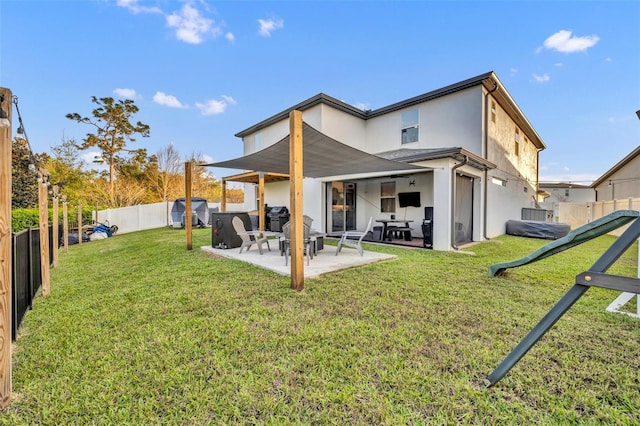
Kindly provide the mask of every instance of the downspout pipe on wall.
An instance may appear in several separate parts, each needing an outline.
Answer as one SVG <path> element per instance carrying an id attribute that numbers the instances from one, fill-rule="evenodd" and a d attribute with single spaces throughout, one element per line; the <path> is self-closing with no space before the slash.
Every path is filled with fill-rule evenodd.
<path id="1" fill-rule="evenodd" d="M 455 240 L 455 217 L 456 191 L 457 187 L 456 182 L 456 170 L 461 167 L 467 164 L 469 159 L 465 154 L 463 161 L 453 166 L 451 170 L 452 176 L 452 187 L 451 210 L 451 218 L 450 222 L 451 236 L 451 247 L 455 250 L 459 250 Z"/>
<path id="2" fill-rule="evenodd" d="M 494 82 L 495 84 L 494 88 L 485 94 L 485 123 L 484 130 L 483 153 L 484 158 L 488 161 L 488 142 L 489 134 L 490 110 L 489 105 L 490 95 L 498 89 L 498 84 Z M 488 211 L 488 204 L 487 200 L 488 194 L 488 169 L 485 169 L 484 174 L 484 183 L 483 220 L 483 237 L 485 240 L 489 240 L 487 233 Z"/>

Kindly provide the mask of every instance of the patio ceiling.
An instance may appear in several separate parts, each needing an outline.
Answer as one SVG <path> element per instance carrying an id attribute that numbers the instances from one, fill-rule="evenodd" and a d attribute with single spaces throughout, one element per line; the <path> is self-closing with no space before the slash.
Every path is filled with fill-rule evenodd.
<path id="1" fill-rule="evenodd" d="M 417 170 L 431 170 L 428 168 L 391 160 L 367 153 L 342 143 L 320 132 L 307 124 L 303 122 L 303 173 L 305 177 L 319 178 L 329 176 L 334 176 L 381 172 L 395 172 Z M 234 159 L 215 163 L 201 164 L 203 166 L 249 170 L 267 172 L 265 180 L 269 174 L 280 174 L 280 178 L 289 173 L 289 134 L 275 144 L 255 153 Z M 237 179 L 224 178 L 225 180 L 254 179 L 247 174 L 234 175 Z M 255 180 L 244 180 L 250 182 Z"/>

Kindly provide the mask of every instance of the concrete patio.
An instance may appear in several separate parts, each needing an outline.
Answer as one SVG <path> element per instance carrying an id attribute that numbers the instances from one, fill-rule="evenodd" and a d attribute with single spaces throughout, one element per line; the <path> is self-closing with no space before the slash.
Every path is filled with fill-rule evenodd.
<path id="1" fill-rule="evenodd" d="M 325 245 L 324 249 L 319 251 L 310 261 L 308 267 L 306 261 L 306 255 L 304 261 L 304 278 L 314 278 L 324 274 L 397 258 L 397 256 L 365 250 L 361 257 L 356 250 L 348 247 L 343 247 L 340 253 L 336 256 L 336 247 L 331 245 Z M 249 251 L 244 250 L 239 254 L 239 248 L 227 249 L 220 249 L 209 246 L 202 246 L 202 250 L 217 256 L 243 261 L 259 267 L 273 271 L 280 274 L 290 276 L 290 260 L 289 265 L 285 265 L 285 258 L 279 253 L 277 240 L 270 240 L 271 251 L 266 250 L 266 244 L 262 256 L 255 245 L 251 247 Z"/>

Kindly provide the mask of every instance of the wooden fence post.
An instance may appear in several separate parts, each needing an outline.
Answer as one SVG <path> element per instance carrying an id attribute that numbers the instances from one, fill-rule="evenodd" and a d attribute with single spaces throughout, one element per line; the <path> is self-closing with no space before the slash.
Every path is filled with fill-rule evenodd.
<path id="1" fill-rule="evenodd" d="M 53 252 L 53 266 L 56 267 L 58 266 L 58 258 L 59 253 L 58 249 L 59 245 L 59 236 L 58 201 L 58 186 L 55 184 L 52 188 L 53 192 L 53 215 L 52 219 L 53 225 L 52 234 L 53 242 L 52 246 Z"/>
<path id="2" fill-rule="evenodd" d="M 12 258 L 11 247 L 12 243 L 11 224 L 11 161 L 12 157 L 11 134 L 12 92 L 6 88 L 0 88 L 0 115 L 6 116 L 9 123 L 9 127 L 4 126 L 0 127 L 0 293 L 0 406 L 1 410 L 9 406 L 11 398 L 12 379 L 11 370 L 12 312 L 12 287 L 11 278 Z"/>
<path id="3" fill-rule="evenodd" d="M 48 186 L 47 179 L 48 177 L 44 169 L 40 169 L 38 177 L 39 197 L 39 222 L 40 246 L 41 268 L 42 295 L 47 297 L 50 293 L 50 283 L 49 274 L 50 270 L 49 259 L 49 243 L 48 220 L 48 213 L 47 209 L 48 205 L 48 197 L 47 190 Z"/>
<path id="4" fill-rule="evenodd" d="M 82 244 L 82 227 L 83 229 L 82 220 L 82 201 L 78 199 L 77 223 L 77 225 L 78 231 L 77 229 L 78 235 L 78 244 Z"/>
<path id="5" fill-rule="evenodd" d="M 68 208 L 66 195 L 62 195 L 63 211 L 63 240 L 64 252 L 67 253 L 68 251 Z"/>

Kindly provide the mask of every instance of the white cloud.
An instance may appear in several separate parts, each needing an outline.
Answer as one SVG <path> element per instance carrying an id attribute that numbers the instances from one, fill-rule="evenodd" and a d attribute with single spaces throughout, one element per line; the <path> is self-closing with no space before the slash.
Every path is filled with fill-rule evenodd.
<path id="1" fill-rule="evenodd" d="M 535 82 L 542 83 L 548 82 L 550 80 L 550 76 L 549 75 L 545 73 L 545 74 L 541 76 L 536 74 L 534 74 L 532 75 Z"/>
<path id="2" fill-rule="evenodd" d="M 153 97 L 153 101 L 158 104 L 174 108 L 186 108 L 187 106 L 182 104 L 175 96 L 166 94 L 162 92 L 158 91 Z"/>
<path id="3" fill-rule="evenodd" d="M 518 70 L 517 68 L 512 68 L 514 67 L 510 68 L 510 72 L 511 74 L 515 74 L 519 71 Z"/>
<path id="4" fill-rule="evenodd" d="M 137 95 L 135 90 L 134 89 L 126 88 L 118 88 L 114 89 L 113 93 L 118 96 L 127 99 L 136 99 Z"/>
<path id="5" fill-rule="evenodd" d="M 258 19 L 260 26 L 259 30 L 259 34 L 264 37 L 270 37 L 272 32 L 279 29 L 283 28 L 283 20 L 278 18 L 273 19 Z"/>
<path id="6" fill-rule="evenodd" d="M 544 42 L 542 47 L 538 48 L 537 51 L 539 52 L 544 48 L 564 53 L 569 53 L 585 51 L 596 44 L 600 39 L 597 35 L 585 36 L 581 37 L 573 36 L 571 31 L 565 30 L 561 30 L 547 38 Z"/>
<path id="7" fill-rule="evenodd" d="M 162 13 L 161 9 L 157 7 L 146 7 L 138 5 L 138 0 L 117 0 L 116 3 L 117 6 L 126 8 L 135 14 L 144 13 Z"/>
<path id="8" fill-rule="evenodd" d="M 611 62 L 613 61 L 612 58 L 608 57 L 606 59 L 605 57 L 605 62 Z"/>
<path id="9" fill-rule="evenodd" d="M 556 67 L 563 67 L 564 65 L 565 64 L 559 62 L 554 64 Z"/>
<path id="10" fill-rule="evenodd" d="M 176 37 L 180 40 L 192 44 L 198 44 L 202 43 L 207 35 L 214 37 L 219 36 L 222 32 L 221 27 L 216 25 L 213 20 L 206 18 L 201 15 L 199 10 L 192 6 L 191 3 L 186 3 L 181 10 L 165 17 L 168 26 L 176 29 Z"/>
<path id="11" fill-rule="evenodd" d="M 225 101 L 229 104 L 236 105 L 234 104 L 238 104 L 237 103 L 233 97 L 225 95 L 221 95 L 221 96 L 224 100 Z"/>
<path id="12" fill-rule="evenodd" d="M 215 115 L 222 114 L 226 109 L 228 105 L 235 105 L 236 101 L 230 96 L 222 95 L 222 100 L 216 100 L 214 99 L 205 101 L 204 103 L 196 103 L 195 105 L 200 111 L 202 115 Z"/>
<path id="13" fill-rule="evenodd" d="M 225 39 L 232 43 L 235 41 L 235 37 L 233 33 L 229 32 L 227 32 L 224 37 L 225 37 Z"/>

